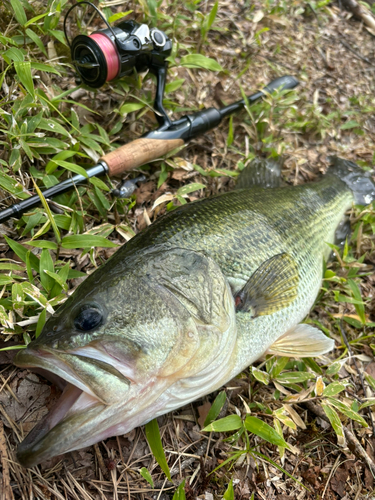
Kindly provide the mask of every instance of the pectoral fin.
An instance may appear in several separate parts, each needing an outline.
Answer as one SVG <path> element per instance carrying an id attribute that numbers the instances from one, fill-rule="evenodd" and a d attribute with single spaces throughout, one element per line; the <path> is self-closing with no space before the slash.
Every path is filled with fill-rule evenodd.
<path id="1" fill-rule="evenodd" d="M 254 317 L 271 314 L 276 312 L 290 305 L 296 298 L 299 279 L 297 266 L 293 258 L 288 253 L 281 253 L 264 262 L 253 274 L 240 292 L 235 297 L 236 311 L 251 312 Z"/>
<path id="2" fill-rule="evenodd" d="M 328 352 L 334 348 L 334 341 L 326 336 L 317 328 L 307 324 L 298 324 L 296 327 L 290 330 L 280 338 L 269 348 L 268 353 L 282 356 L 297 357 L 312 357 L 319 356 Z"/>

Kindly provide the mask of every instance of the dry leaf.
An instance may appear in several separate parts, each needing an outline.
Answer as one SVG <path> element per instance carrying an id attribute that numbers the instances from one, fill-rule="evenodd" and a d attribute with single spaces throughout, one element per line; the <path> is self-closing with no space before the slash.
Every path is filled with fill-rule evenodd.
<path id="1" fill-rule="evenodd" d="M 173 194 L 169 193 L 162 195 L 158 198 L 155 201 L 153 205 L 151 210 L 153 211 L 156 207 L 162 203 L 170 201 L 175 197 Z"/>
<path id="2" fill-rule="evenodd" d="M 202 405 L 198 407 L 199 416 L 198 421 L 199 426 L 200 424 L 200 428 L 202 428 L 204 427 L 204 423 L 207 416 L 211 407 L 212 406 L 210 402 L 207 402 Z"/>
<path id="3" fill-rule="evenodd" d="M 17 423 L 22 422 L 23 430 L 27 433 L 33 428 L 35 424 L 41 420 L 48 412 L 46 405 L 48 399 L 51 393 L 51 388 L 47 383 L 43 383 L 36 374 L 24 372 L 24 376 L 28 377 L 21 380 L 17 377 L 10 382 L 10 387 L 18 401 L 14 398 L 8 390 L 3 390 L 0 394 L 0 403 L 9 417 L 11 419 Z M 1 413 L 0 418 L 3 422 L 5 426 L 9 427 L 9 422 Z"/>
<path id="4" fill-rule="evenodd" d="M 259 10 L 255 12 L 253 19 L 253 23 L 257 23 L 262 20 L 264 16 L 264 12 L 260 10 Z"/>

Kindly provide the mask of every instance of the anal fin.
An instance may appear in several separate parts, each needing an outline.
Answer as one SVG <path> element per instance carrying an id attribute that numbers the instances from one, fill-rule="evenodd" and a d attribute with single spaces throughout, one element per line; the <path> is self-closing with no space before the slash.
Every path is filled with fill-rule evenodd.
<path id="1" fill-rule="evenodd" d="M 334 340 L 329 338 L 317 328 L 307 324 L 298 324 L 297 326 L 290 330 L 276 341 L 268 350 L 268 353 L 283 356 L 302 358 L 303 357 L 313 357 L 322 355 L 330 351 L 334 348 Z"/>

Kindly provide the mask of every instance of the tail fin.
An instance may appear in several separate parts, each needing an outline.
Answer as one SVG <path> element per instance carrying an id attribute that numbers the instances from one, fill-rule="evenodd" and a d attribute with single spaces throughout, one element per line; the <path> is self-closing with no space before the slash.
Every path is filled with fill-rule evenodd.
<path id="1" fill-rule="evenodd" d="M 236 189 L 240 189 L 251 188 L 255 186 L 266 188 L 280 187 L 281 169 L 283 161 L 282 156 L 277 159 L 272 159 L 254 158 L 246 168 L 241 173 L 238 178 L 236 185 Z"/>
<path id="2" fill-rule="evenodd" d="M 375 184 L 371 177 L 371 173 L 365 171 L 353 162 L 334 156 L 329 157 L 330 165 L 327 173 L 337 177 L 349 187 L 353 193 L 356 204 L 367 205 L 375 199 Z"/>

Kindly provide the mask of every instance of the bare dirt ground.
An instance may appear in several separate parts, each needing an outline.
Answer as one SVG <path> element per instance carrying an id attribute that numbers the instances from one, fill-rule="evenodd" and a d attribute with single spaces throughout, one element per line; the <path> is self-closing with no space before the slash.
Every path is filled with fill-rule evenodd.
<path id="1" fill-rule="evenodd" d="M 241 86 L 246 95 L 260 88 L 278 75 L 293 74 L 301 81 L 293 95 L 266 101 L 251 108 L 254 120 L 245 112 L 233 118 L 233 142 L 228 145 L 228 120 L 204 136 L 194 140 L 165 163 L 170 167 L 164 183 L 157 187 L 161 167 L 159 162 L 148 171 L 148 180 L 136 192 L 136 203 L 126 217 L 129 225 L 136 233 L 165 211 L 165 203 L 152 211 L 153 202 L 163 195 L 174 195 L 181 186 L 190 182 L 201 182 L 207 187 L 188 196 L 191 200 L 229 190 L 235 182 L 221 170 L 236 171 L 254 156 L 278 153 L 284 155 L 283 180 L 293 185 L 312 180 L 327 168 L 327 155 L 335 154 L 352 160 L 370 169 L 373 165 L 375 130 L 374 108 L 375 35 L 335 1 L 320 9 L 314 2 L 291 0 L 287 2 L 242 2 L 220 1 L 216 21 L 203 44 L 198 31 L 186 19 L 186 27 L 175 34 L 181 50 L 199 45 L 202 53 L 218 61 L 225 70 L 224 74 L 175 66 L 170 71 L 171 79 L 182 78 L 186 81 L 171 97 L 177 115 L 187 109 L 224 105 L 241 98 Z M 168 481 L 151 454 L 142 427 L 127 434 L 51 460 L 31 469 L 23 469 L 15 460 L 16 445 L 57 400 L 60 391 L 39 376 L 11 365 L 11 352 L 0 352 L 0 445 L 3 487 L 10 485 L 12 493 L 1 498 L 44 499 L 112 499 L 168 500 L 184 478 L 186 498 L 211 500 L 222 497 L 232 478 L 235 499 L 357 500 L 374 497 L 374 475 L 356 445 L 361 445 L 371 459 L 375 459 L 375 439 L 369 415 L 361 413 L 369 425 L 366 429 L 344 415 L 341 422 L 355 438 L 341 447 L 331 426 L 324 418 L 314 396 L 304 386 L 310 405 L 301 397 L 288 405 L 290 422 L 284 425 L 284 437 L 294 448 L 294 453 L 287 450 L 281 460 L 278 448 L 253 437 L 252 443 L 259 451 L 282 467 L 298 481 L 293 480 L 267 461 L 245 454 L 212 473 L 235 452 L 245 448 L 242 441 L 228 442 L 222 433 L 201 433 L 203 422 L 214 399 L 214 394 L 159 419 L 163 445 L 173 481 Z M 283 405 L 273 397 L 277 388 L 285 398 L 288 388 L 275 384 L 263 384 L 247 371 L 226 385 L 227 399 L 219 417 L 234 413 L 245 416 L 248 404 L 255 402 L 263 405 L 251 410 L 259 417 L 266 416 L 266 406 L 274 410 Z M 331 361 L 348 354 L 335 320 L 343 315 L 359 319 L 353 304 L 333 301 L 332 295 L 322 295 L 309 316 L 331 331 L 338 348 L 330 356 Z M 361 284 L 362 294 L 366 298 L 366 320 L 375 322 L 374 238 L 363 236 L 354 243 L 355 259 L 365 254 L 364 265 L 368 275 Z M 111 110 L 119 106 L 119 95 L 110 87 L 105 87 L 95 95 L 87 90 L 78 91 L 75 98 L 100 114 L 103 127 L 111 127 Z M 352 345 L 359 369 L 375 377 L 375 362 L 371 345 L 373 328 L 365 326 L 359 331 L 346 323 L 348 339 L 353 342 L 359 336 L 368 339 Z M 354 362 L 343 360 L 337 381 L 351 383 L 345 396 L 349 402 L 374 396 L 375 389 L 367 383 L 365 395 Z M 155 125 L 151 114 L 130 113 L 116 139 L 119 144 L 132 140 Z M 67 250 L 59 257 L 74 260 L 79 271 L 87 272 L 94 267 L 88 255 L 81 257 L 81 251 Z M 58 80 L 62 90 L 74 87 L 73 73 Z M 138 472 L 145 466 L 153 476 L 154 490 Z M 94 115 L 79 109 L 81 124 L 97 119 Z M 11 254 L 8 245 L 1 239 L 0 256 L 9 258 Z M 18 237 L 11 222 L 4 230 L 9 237 Z M 103 250 L 98 255 L 98 263 L 110 257 L 111 251 Z M 204 15 L 212 8 L 211 2 L 202 2 L 200 9 Z M 134 9 L 141 16 L 139 6 L 121 5 L 118 10 Z M 159 9 L 173 15 L 173 8 L 164 2 Z M 32 188 L 26 168 L 23 179 L 26 187 Z M 119 215 L 108 215 L 109 222 L 117 224 Z M 216 175 L 202 175 L 193 165 Z M 101 224 L 100 217 L 86 228 Z M 189 17 L 189 12 L 181 6 L 181 11 Z M 144 92 L 153 88 L 149 81 Z M 3 340 L 9 340 L 9 334 L 3 334 Z M 10 340 L 19 344 L 17 336 Z"/>

